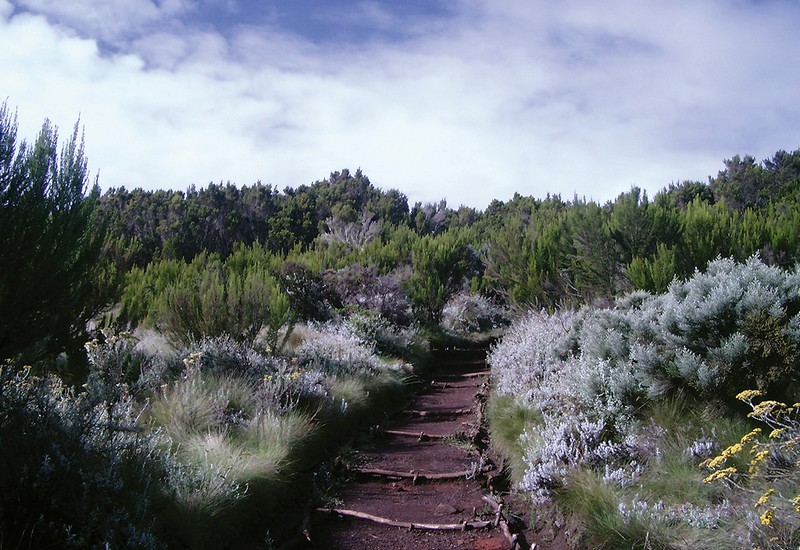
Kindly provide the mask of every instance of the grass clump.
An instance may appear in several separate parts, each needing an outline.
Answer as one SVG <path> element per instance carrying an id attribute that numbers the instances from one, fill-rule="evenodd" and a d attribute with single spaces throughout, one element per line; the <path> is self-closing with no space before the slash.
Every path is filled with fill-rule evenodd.
<path id="1" fill-rule="evenodd" d="M 653 519 L 653 512 L 660 511 L 661 505 L 653 507 L 645 501 L 634 498 L 630 500 L 620 499 L 621 495 L 605 482 L 599 473 L 589 470 L 575 470 L 569 474 L 565 488 L 558 492 L 555 502 L 563 509 L 567 509 L 582 519 L 581 544 L 593 548 L 626 548 L 657 549 L 670 547 L 664 532 L 664 525 Z"/>

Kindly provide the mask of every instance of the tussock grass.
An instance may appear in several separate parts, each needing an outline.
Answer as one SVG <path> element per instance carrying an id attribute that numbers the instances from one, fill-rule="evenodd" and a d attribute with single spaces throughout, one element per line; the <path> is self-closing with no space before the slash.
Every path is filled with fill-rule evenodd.
<path id="1" fill-rule="evenodd" d="M 555 491 L 554 502 L 578 524 L 577 536 L 583 546 L 595 548 L 729 548 L 732 540 L 730 535 L 743 511 L 736 510 L 741 504 L 728 502 L 732 492 L 722 485 L 702 483 L 708 472 L 699 466 L 703 457 L 688 452 L 698 440 L 715 441 L 717 450 L 737 440 L 752 428 L 747 421 L 725 414 L 714 405 L 684 396 L 674 396 L 651 404 L 640 412 L 639 451 L 644 462 L 642 474 L 622 486 L 605 479 L 602 471 L 585 465 L 569 472 L 564 487 Z"/>
<path id="2" fill-rule="evenodd" d="M 10 506 L 1 506 L 0 546 L 61 547 L 128 546 L 132 547 L 219 548 L 262 547 L 267 540 L 284 541 L 295 535 L 308 501 L 319 492 L 314 469 L 367 423 L 374 424 L 406 400 L 415 371 L 406 362 L 379 356 L 370 340 L 356 334 L 352 326 L 322 325 L 298 330 L 295 353 L 274 355 L 227 337 L 205 339 L 176 354 L 147 355 L 123 335 L 111 335 L 87 345 L 93 373 L 81 390 L 65 386 L 58 378 L 36 378 L 31 367 L 0 365 L 0 452 L 5 474 L 0 477 Z M 413 330 L 398 335 L 409 340 Z"/>
<path id="3" fill-rule="evenodd" d="M 564 509 L 570 510 L 582 518 L 584 547 L 615 549 L 651 549 L 670 548 L 663 526 L 646 518 L 633 515 L 626 518 L 620 512 L 620 496 L 614 489 L 604 482 L 601 476 L 589 469 L 574 470 L 568 477 L 566 487 L 557 493 L 556 503 Z"/>
<path id="4" fill-rule="evenodd" d="M 251 415 L 255 409 L 254 390 L 253 384 L 242 378 L 231 376 L 222 376 L 199 373 L 195 373 L 169 384 L 165 384 L 153 399 L 149 412 L 151 422 L 157 426 L 163 428 L 169 436 L 178 441 L 190 435 L 202 434 L 210 430 L 223 429 L 232 418 Z"/>
<path id="5" fill-rule="evenodd" d="M 663 432 L 654 443 L 658 449 L 657 456 L 650 461 L 649 467 L 641 481 L 643 492 L 671 504 L 691 503 L 697 505 L 709 505 L 720 501 L 725 497 L 719 486 L 702 483 L 708 472 L 698 466 L 704 457 L 692 457 L 689 449 L 696 442 L 702 439 L 716 442 L 715 448 L 723 448 L 739 439 L 752 428 L 750 422 L 727 413 L 722 405 L 705 403 L 683 396 L 674 396 L 651 404 L 643 416 L 652 426 L 657 426 Z M 741 468 L 745 465 L 740 459 L 734 458 L 731 463 Z"/>
<path id="6" fill-rule="evenodd" d="M 513 396 L 493 394 L 489 400 L 486 412 L 488 419 L 492 448 L 509 462 L 507 462 L 512 481 L 517 485 L 522 479 L 527 465 L 524 459 L 524 446 L 519 439 L 526 430 L 531 430 L 541 423 L 541 413 L 519 404 Z"/>
<path id="7" fill-rule="evenodd" d="M 406 380 L 410 370 L 375 359 L 380 368 L 349 373 L 312 371 L 293 363 L 288 369 L 259 377 L 236 370 L 208 372 L 193 366 L 180 377 L 157 388 L 143 417 L 152 430 L 162 434 L 168 452 L 173 454 L 179 467 L 173 479 L 175 505 L 165 520 L 172 526 L 175 539 L 194 548 L 213 548 L 239 541 L 263 539 L 266 527 L 272 536 L 293 523 L 289 517 L 300 513 L 312 490 L 308 470 L 365 421 L 374 422 L 385 411 L 403 402 L 407 391 Z M 304 400 L 281 405 L 266 388 L 284 383 L 304 389 L 307 384 L 320 384 L 319 389 L 310 391 Z"/>
<path id="8" fill-rule="evenodd" d="M 288 467 L 317 429 L 314 419 L 307 414 L 297 411 L 291 411 L 282 415 L 278 415 L 268 412 L 253 419 L 246 425 L 241 435 L 242 443 L 247 451 L 253 453 L 261 463 L 272 463 L 273 471 Z"/>

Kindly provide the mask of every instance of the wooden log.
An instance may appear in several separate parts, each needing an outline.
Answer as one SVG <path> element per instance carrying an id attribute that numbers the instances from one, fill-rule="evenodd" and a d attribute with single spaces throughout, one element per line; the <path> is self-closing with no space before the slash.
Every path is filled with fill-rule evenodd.
<path id="1" fill-rule="evenodd" d="M 352 517 L 366 520 L 385 525 L 413 530 L 444 531 L 456 531 L 480 529 L 485 529 L 491 527 L 492 521 L 480 521 L 464 522 L 452 524 L 438 524 L 398 521 L 354 510 L 331 508 L 317 508 L 317 512 L 324 513 L 335 514 L 339 516 Z"/>

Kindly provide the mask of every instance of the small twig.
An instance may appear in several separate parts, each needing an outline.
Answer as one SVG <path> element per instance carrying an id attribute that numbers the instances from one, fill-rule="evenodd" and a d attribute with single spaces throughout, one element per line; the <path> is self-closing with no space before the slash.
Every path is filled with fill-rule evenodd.
<path id="1" fill-rule="evenodd" d="M 443 381 L 434 381 L 430 383 L 431 386 L 443 389 L 452 388 L 464 388 L 479 387 L 483 386 L 486 382 L 477 382 L 479 383 L 472 382 L 458 383 L 458 380 L 452 380 L 447 382 Z"/>

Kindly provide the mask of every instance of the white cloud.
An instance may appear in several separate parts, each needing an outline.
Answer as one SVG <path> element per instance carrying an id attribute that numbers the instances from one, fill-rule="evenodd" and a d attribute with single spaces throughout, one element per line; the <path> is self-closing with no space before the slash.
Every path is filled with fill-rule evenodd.
<path id="1" fill-rule="evenodd" d="M 7 46 L 0 50 L 0 89 L 19 110 L 20 122 L 39 124 L 44 116 L 69 129 L 79 114 L 85 127 L 90 168 L 100 171 L 101 186 L 183 187 L 220 180 L 248 184 L 260 179 L 283 187 L 308 183 L 338 169 L 361 167 L 375 184 L 402 189 L 412 201 L 447 201 L 485 207 L 493 198 L 508 199 L 516 192 L 543 197 L 547 192 L 610 199 L 635 184 L 654 191 L 678 179 L 702 179 L 720 169 L 723 158 L 746 152 L 762 159 L 780 149 L 795 149 L 800 110 L 793 98 L 800 82 L 800 67 L 790 54 L 800 46 L 796 32 L 800 10 L 789 3 L 680 2 L 671 4 L 612 0 L 601 7 L 589 2 L 462 2 L 462 15 L 413 41 L 381 41 L 324 49 L 280 30 L 244 24 L 228 35 L 187 26 L 177 17 L 192 9 L 187 2 L 135 3 L 145 8 L 134 13 L 133 3 L 119 0 L 85 18 L 73 7 L 50 8 L 47 18 L 25 14 L 12 16 L 6 0 L 0 0 L 0 31 Z M 117 43 L 122 53 L 112 56 L 86 36 L 131 38 Z M 394 24 L 388 12 L 372 9 L 375 28 Z M 124 12 L 129 18 L 103 30 L 98 28 Z M 28 8 L 45 10 L 42 0 L 24 0 Z M 82 0 L 73 4 L 87 11 L 98 0 Z"/>

